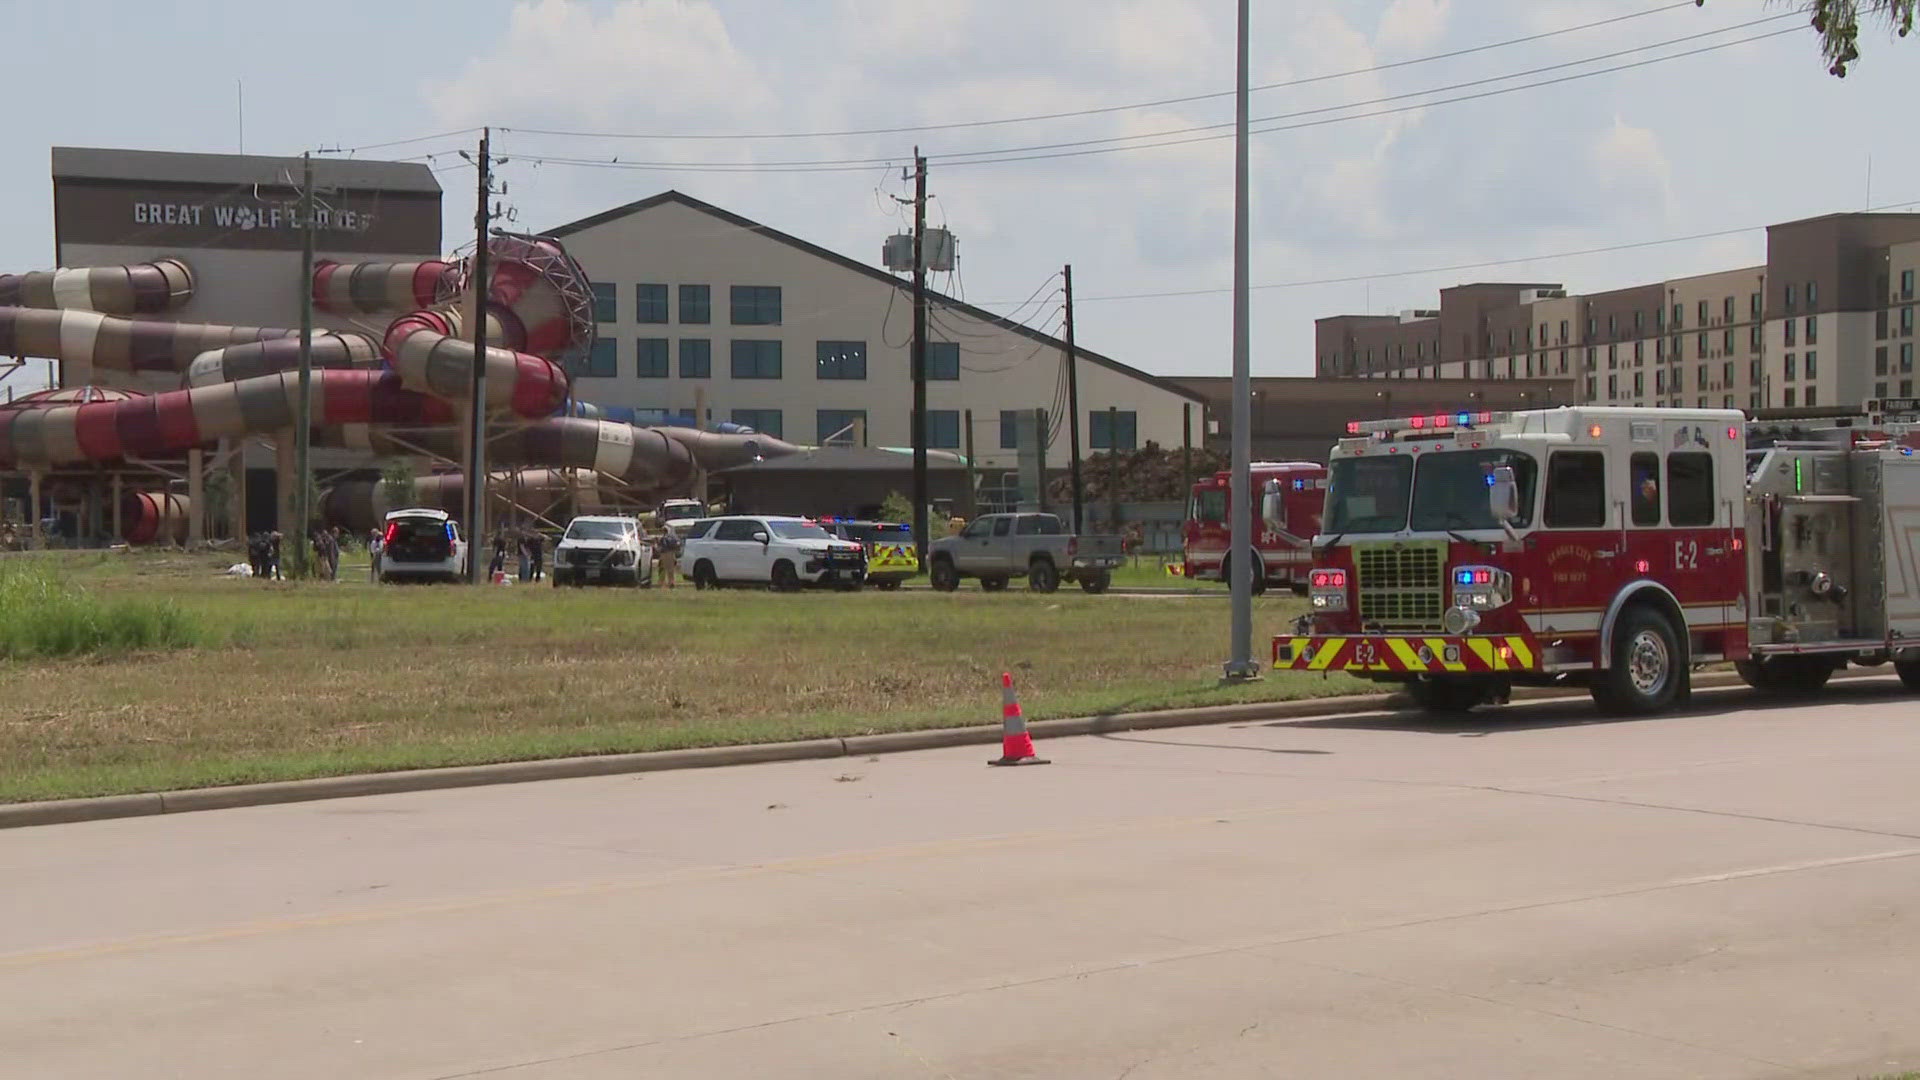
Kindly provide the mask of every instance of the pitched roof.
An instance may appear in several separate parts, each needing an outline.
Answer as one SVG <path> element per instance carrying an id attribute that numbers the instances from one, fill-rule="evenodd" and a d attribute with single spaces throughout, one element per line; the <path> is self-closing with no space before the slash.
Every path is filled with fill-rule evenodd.
<path id="1" fill-rule="evenodd" d="M 53 178 L 164 183 L 287 185 L 301 173 L 302 158 L 54 146 L 51 150 Z M 443 190 L 426 164 L 316 157 L 311 161 L 317 185 L 386 192 L 414 192 L 438 195 Z"/>
<path id="2" fill-rule="evenodd" d="M 670 203 L 678 204 L 787 245 L 900 290 L 906 290 L 910 284 L 895 275 L 672 189 L 547 230 L 545 234 L 559 239 Z M 961 300 L 930 289 L 926 292 L 930 301 L 1017 334 L 1035 342 L 1065 350 L 1065 341 Z M 1076 345 L 1076 357 L 1147 383 L 1172 394 L 1204 404 L 1204 398 L 1181 385 Z"/>

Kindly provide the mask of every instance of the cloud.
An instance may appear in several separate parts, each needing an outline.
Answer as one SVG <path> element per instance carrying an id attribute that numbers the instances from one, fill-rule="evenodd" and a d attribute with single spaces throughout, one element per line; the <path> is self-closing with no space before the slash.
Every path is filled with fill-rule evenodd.
<path id="1" fill-rule="evenodd" d="M 1381 15 L 1375 40 L 1380 53 L 1396 57 L 1410 56 L 1430 49 L 1444 36 L 1449 10 L 1449 0 L 1393 0 Z"/>
<path id="2" fill-rule="evenodd" d="M 1672 201 L 1670 165 L 1652 129 L 1630 125 L 1616 115 L 1611 126 L 1594 144 L 1588 154 L 1596 187 L 1604 195 L 1618 200 L 1639 202 L 1664 216 Z"/>

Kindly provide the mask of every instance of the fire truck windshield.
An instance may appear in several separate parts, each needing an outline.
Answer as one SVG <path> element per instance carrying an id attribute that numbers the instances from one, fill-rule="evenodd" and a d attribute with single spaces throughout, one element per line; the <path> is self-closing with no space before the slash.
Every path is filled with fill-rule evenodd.
<path id="1" fill-rule="evenodd" d="M 1196 492 L 1193 500 L 1192 519 L 1199 522 L 1214 523 L 1226 520 L 1228 492 L 1221 488 L 1205 488 Z"/>
<path id="2" fill-rule="evenodd" d="M 1398 532 L 1404 530 L 1441 532 L 1451 530 L 1500 528 L 1492 514 L 1487 495 L 1488 482 L 1496 466 L 1512 467 L 1520 496 L 1520 512 L 1510 524 L 1523 526 L 1532 520 L 1537 465 L 1530 455 L 1509 450 L 1494 449 L 1406 456 L 1342 458 L 1331 464 L 1322 532 L 1329 534 Z"/>

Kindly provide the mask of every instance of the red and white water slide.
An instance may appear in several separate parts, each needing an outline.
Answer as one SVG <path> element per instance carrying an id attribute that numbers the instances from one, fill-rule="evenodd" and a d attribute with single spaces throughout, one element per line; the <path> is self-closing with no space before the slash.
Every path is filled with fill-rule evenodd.
<path id="1" fill-rule="evenodd" d="M 174 454 L 229 438 L 287 433 L 298 413 L 298 330 L 180 323 L 160 318 L 192 298 L 195 281 L 185 262 L 165 259 L 143 264 L 0 276 L 0 354 L 90 363 L 95 370 L 181 372 L 184 388 L 151 396 L 128 392 L 35 394 L 0 408 L 0 469 L 47 468 Z M 631 425 L 622 421 L 558 415 L 570 389 L 565 364 L 588 354 L 595 335 L 590 288 L 578 264 L 553 239 L 502 234 L 490 240 L 485 312 L 489 462 L 502 469 L 532 471 L 492 483 L 579 490 L 555 470 L 589 470 L 643 499 L 681 490 L 696 467 L 712 470 L 797 451 L 797 447 L 766 435 Z M 321 263 L 311 281 L 316 308 L 353 318 L 397 315 L 379 336 L 317 329 L 312 335 L 312 428 L 315 442 L 400 456 L 422 449 L 457 460 L 475 353 L 467 320 L 470 262 Z M 130 499 L 123 534 L 136 542 L 160 538 L 189 513 L 175 497 L 142 492 Z M 344 485 L 323 502 L 332 520 L 355 527 L 375 516 L 375 484 Z M 425 477 L 435 492 L 445 493 L 449 481 Z"/>

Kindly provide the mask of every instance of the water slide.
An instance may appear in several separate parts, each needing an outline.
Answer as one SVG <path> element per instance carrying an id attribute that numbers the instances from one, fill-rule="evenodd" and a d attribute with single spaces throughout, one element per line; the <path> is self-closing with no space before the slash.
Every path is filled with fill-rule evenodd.
<path id="1" fill-rule="evenodd" d="M 192 274 L 185 264 L 171 258 L 145 264 L 0 276 L 0 340 L 0 354 L 92 362 L 96 370 L 182 373 L 182 390 L 53 404 L 28 398 L 0 411 L 0 468 L 46 468 L 176 453 L 227 438 L 284 434 L 297 415 L 299 343 L 296 329 L 177 323 L 146 317 L 175 308 L 193 293 Z M 570 399 L 565 365 L 587 355 L 595 334 L 589 286 L 578 264 L 552 239 L 501 234 L 491 241 L 485 309 L 489 466 L 537 471 L 543 492 L 557 485 L 552 470 L 592 470 L 619 490 L 645 501 L 681 491 L 696 467 L 712 470 L 798 450 L 788 442 L 749 432 L 637 426 Z M 317 309 L 351 319 L 398 314 L 379 335 L 317 330 L 312 337 L 314 442 L 394 455 L 426 451 L 457 461 L 463 439 L 455 419 L 464 415 L 477 350 L 466 327 L 468 264 L 430 261 L 319 265 L 311 284 Z M 126 534 L 156 536 L 187 512 L 169 497 L 156 497 L 135 507 Z M 326 504 L 356 524 L 373 511 L 374 499 L 351 488 Z"/>

